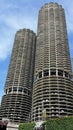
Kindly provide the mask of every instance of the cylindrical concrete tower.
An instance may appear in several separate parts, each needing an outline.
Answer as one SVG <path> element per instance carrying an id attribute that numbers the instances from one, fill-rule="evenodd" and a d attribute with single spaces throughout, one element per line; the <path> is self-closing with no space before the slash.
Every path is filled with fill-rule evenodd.
<path id="1" fill-rule="evenodd" d="M 48 3 L 50 4 L 46 4 L 40 9 L 38 19 L 38 25 L 37 40 L 36 47 L 35 64 L 34 83 L 33 89 L 33 93 L 32 112 L 32 120 L 38 120 L 43 118 L 43 111 L 46 111 L 46 118 L 55 117 L 59 117 L 63 116 L 72 115 L 73 113 L 73 81 L 71 80 L 72 76 L 71 66 L 69 48 L 68 43 L 68 39 L 67 34 L 65 17 L 64 10 L 61 5 L 59 5 L 56 3 Z"/>
<path id="2" fill-rule="evenodd" d="M 11 120 L 9 121 L 16 122 L 25 122 L 29 120 L 31 111 L 32 92 L 33 81 L 34 67 L 35 49 L 35 44 L 36 36 L 34 32 L 28 29 L 24 29 L 17 31 L 17 32 L 15 36 L 14 44 L 12 52 L 11 59 L 7 76 L 5 86 L 5 94 L 2 99 L 1 108 L 0 117 L 3 118 L 7 118 Z"/>

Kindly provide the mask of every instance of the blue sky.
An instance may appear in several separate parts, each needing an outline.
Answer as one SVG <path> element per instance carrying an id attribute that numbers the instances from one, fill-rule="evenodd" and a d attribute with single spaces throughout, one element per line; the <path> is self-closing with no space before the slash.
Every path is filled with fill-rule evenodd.
<path id="1" fill-rule="evenodd" d="M 14 40 L 14 37 L 17 30 L 24 28 L 28 28 L 32 29 L 35 32 L 37 32 L 38 13 L 39 9 L 46 3 L 52 2 L 56 2 L 62 5 L 65 10 L 66 19 L 68 35 L 70 51 L 71 59 L 73 56 L 73 0 L 41 0 L 0 0 L 0 100 L 1 102 L 1 98 L 4 93 L 4 86 L 9 64 L 11 52 Z"/>

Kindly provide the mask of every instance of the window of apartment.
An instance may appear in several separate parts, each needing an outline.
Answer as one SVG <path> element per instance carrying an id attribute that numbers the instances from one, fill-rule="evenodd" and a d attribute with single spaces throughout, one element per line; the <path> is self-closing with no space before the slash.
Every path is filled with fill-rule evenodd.
<path id="1" fill-rule="evenodd" d="M 44 76 L 48 76 L 49 74 L 49 70 L 44 70 Z"/>
<path id="2" fill-rule="evenodd" d="M 68 77 L 68 74 L 69 73 L 65 72 L 65 77 Z"/>
<path id="3" fill-rule="evenodd" d="M 6 90 L 6 95 L 7 93 L 7 88 Z"/>
<path id="4" fill-rule="evenodd" d="M 19 87 L 18 91 L 21 92 L 22 92 L 22 89 L 24 88 Z"/>
<path id="5" fill-rule="evenodd" d="M 63 76 L 63 71 L 62 70 L 58 70 L 58 74 L 59 76 Z"/>
<path id="6" fill-rule="evenodd" d="M 55 69 L 51 69 L 51 73 L 50 71 L 51 75 L 56 75 L 56 70 Z"/>
<path id="7" fill-rule="evenodd" d="M 27 89 L 24 89 L 24 93 L 27 93 Z"/>
<path id="8" fill-rule="evenodd" d="M 28 95 L 31 95 L 31 93 L 28 89 Z"/>
<path id="9" fill-rule="evenodd" d="M 14 92 L 17 91 L 17 87 L 13 87 L 13 90 Z"/>
<path id="10" fill-rule="evenodd" d="M 12 90 L 12 88 L 9 88 L 9 92 L 13 91 Z"/>
<path id="11" fill-rule="evenodd" d="M 43 77 L 42 76 L 42 72 L 39 72 L 39 78 Z"/>

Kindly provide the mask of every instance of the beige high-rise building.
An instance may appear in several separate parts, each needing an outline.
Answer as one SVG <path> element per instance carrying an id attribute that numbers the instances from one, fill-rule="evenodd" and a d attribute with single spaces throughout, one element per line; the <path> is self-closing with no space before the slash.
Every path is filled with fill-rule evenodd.
<path id="1" fill-rule="evenodd" d="M 28 29 L 23 29 L 16 32 L 15 39 L 10 62 L 7 76 L 4 90 L 5 94 L 3 95 L 1 104 L 0 113 L 0 119 L 5 118 L 6 118 L 13 122 L 27 122 L 30 120 L 31 110 L 31 103 L 32 105 L 32 119 L 33 121 L 42 120 L 45 118 L 59 117 L 73 115 L 73 88 L 72 73 L 70 57 L 69 49 L 67 32 L 65 16 L 64 10 L 60 4 L 54 3 L 51 2 L 46 4 L 40 9 L 38 19 L 38 26 L 37 39 L 37 43 L 36 40 L 36 35 L 32 30 Z M 35 67 L 34 64 L 34 59 L 35 61 Z M 33 93 L 32 95 L 32 91 L 33 89 Z M 34 74 L 34 79 L 33 77 Z"/>
<path id="2" fill-rule="evenodd" d="M 72 67 L 72 74 L 73 72 L 73 58 L 71 59 Z"/>
<path id="3" fill-rule="evenodd" d="M 36 37 L 35 33 L 31 30 L 27 29 L 23 29 L 18 31 L 17 32 L 15 36 L 14 44 L 11 57 L 10 63 L 6 80 L 5 87 L 4 89 L 5 93 L 2 99 L 0 115 L 0 118 L 3 118 L 8 119 L 13 122 L 26 122 L 30 120 L 31 109 L 32 93 L 33 81 L 34 67 L 35 49 Z"/>
<path id="4" fill-rule="evenodd" d="M 35 63 L 34 82 L 33 88 L 33 92 L 32 111 L 32 120 L 42 120 L 43 118 L 43 111 L 46 111 L 46 118 L 59 117 L 64 116 L 73 115 L 73 87 L 72 74 L 70 56 L 69 49 L 67 32 L 65 16 L 64 10 L 61 5 L 60 5 L 56 3 L 47 3 L 40 9 L 38 19 L 38 24 L 37 41 L 36 46 Z"/>

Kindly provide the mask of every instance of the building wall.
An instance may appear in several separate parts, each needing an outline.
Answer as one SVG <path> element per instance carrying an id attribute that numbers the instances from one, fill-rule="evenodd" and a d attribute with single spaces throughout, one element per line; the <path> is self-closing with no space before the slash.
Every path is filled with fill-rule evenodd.
<path id="1" fill-rule="evenodd" d="M 35 120 L 42 119 L 42 115 L 43 109 L 46 109 L 46 115 L 48 118 L 51 117 L 56 117 L 70 115 L 73 113 L 72 108 L 73 110 L 73 82 L 71 81 L 72 75 L 71 65 L 69 49 L 68 40 L 67 34 L 65 17 L 64 10 L 61 5 L 59 5 L 56 3 L 48 3 L 50 4 L 46 4 L 40 9 L 38 19 L 38 24 L 37 41 L 36 46 L 35 65 L 34 81 L 33 94 L 32 113 L 32 120 Z"/>
<path id="2" fill-rule="evenodd" d="M 73 72 L 73 58 L 71 59 L 72 67 L 72 74 Z"/>
<path id="3" fill-rule="evenodd" d="M 7 129 L 5 130 L 18 130 L 19 128 L 19 124 L 14 124 L 16 123 L 9 122 L 7 126 Z"/>
<path id="4" fill-rule="evenodd" d="M 5 93 L 2 99 L 1 107 L 1 111 L 0 116 L 2 118 L 4 117 L 10 119 L 10 121 L 15 122 L 25 122 L 29 120 L 31 111 L 32 92 L 33 84 L 33 80 L 34 66 L 35 50 L 35 46 L 36 36 L 34 32 L 28 29 L 24 29 L 17 31 L 17 32 L 15 36 L 14 44 L 11 57 L 10 63 L 6 80 L 5 87 L 4 89 Z"/>

